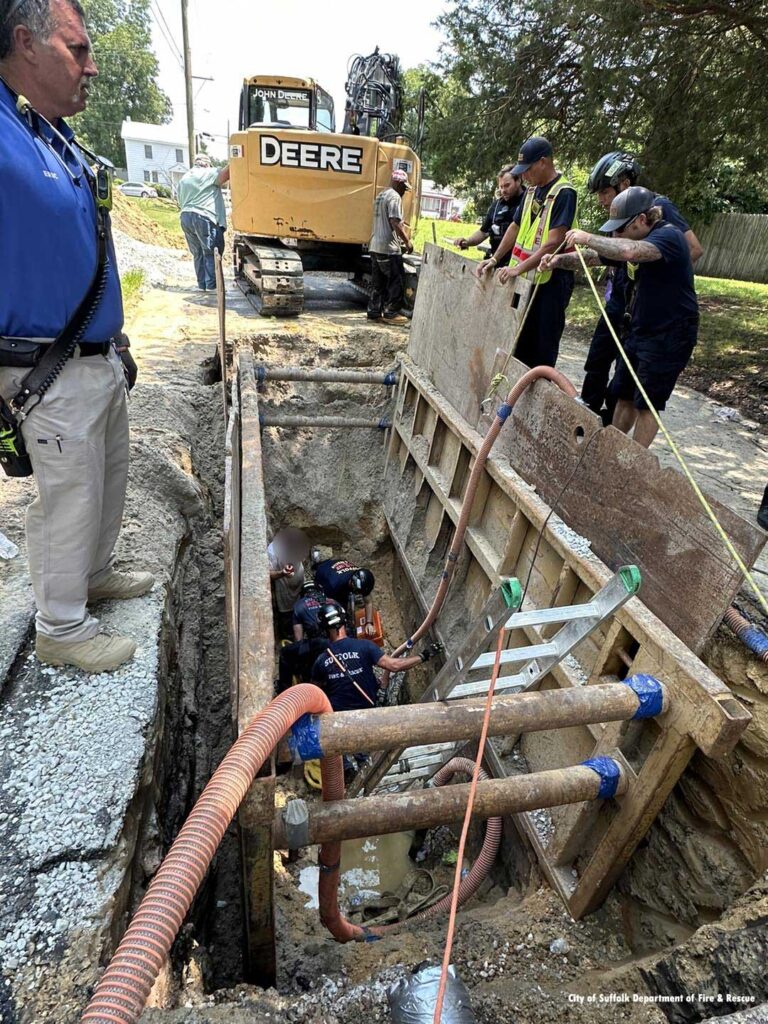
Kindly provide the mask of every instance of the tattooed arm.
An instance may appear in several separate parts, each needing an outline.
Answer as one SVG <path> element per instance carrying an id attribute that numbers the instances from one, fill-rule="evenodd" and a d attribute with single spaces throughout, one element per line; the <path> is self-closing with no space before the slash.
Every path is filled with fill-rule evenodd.
<path id="1" fill-rule="evenodd" d="M 636 240 L 594 235 L 578 230 L 572 230 L 566 237 L 566 245 L 590 246 L 598 255 L 615 261 L 639 263 L 656 261 L 662 258 L 660 250 L 653 244 L 644 240 Z"/>
<path id="2" fill-rule="evenodd" d="M 541 261 L 539 268 L 542 272 L 555 269 L 569 270 L 573 271 L 581 269 L 581 263 L 579 257 L 576 253 L 562 253 L 555 255 L 545 255 Z M 601 260 L 595 251 L 591 249 L 582 249 L 581 253 L 587 266 L 601 266 Z"/>

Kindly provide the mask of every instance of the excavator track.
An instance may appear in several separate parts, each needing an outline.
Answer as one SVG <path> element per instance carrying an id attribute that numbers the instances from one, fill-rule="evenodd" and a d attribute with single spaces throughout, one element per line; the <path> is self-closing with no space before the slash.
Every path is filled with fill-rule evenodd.
<path id="1" fill-rule="evenodd" d="M 304 309 L 304 286 L 302 261 L 297 251 L 287 247 L 256 244 L 247 239 L 240 238 L 236 241 L 235 252 L 236 279 L 249 300 L 260 315 L 285 317 L 299 315 Z"/>

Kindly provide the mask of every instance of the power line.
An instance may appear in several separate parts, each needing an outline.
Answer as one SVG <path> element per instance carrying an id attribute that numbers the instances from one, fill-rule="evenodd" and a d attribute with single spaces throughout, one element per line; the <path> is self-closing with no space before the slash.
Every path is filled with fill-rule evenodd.
<path id="1" fill-rule="evenodd" d="M 172 54 L 183 69 L 183 57 L 181 51 L 176 42 L 172 32 L 159 5 L 159 0 L 151 0 L 153 10 L 155 14 L 155 22 L 160 30 Z"/>

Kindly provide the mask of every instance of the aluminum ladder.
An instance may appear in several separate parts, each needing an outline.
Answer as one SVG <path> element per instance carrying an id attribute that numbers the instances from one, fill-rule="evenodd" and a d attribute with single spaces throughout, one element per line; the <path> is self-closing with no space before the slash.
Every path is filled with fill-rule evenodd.
<path id="1" fill-rule="evenodd" d="M 506 695 L 532 689 L 551 669 L 565 658 L 599 626 L 637 593 L 642 580 L 637 566 L 623 566 L 589 602 L 575 605 L 519 611 L 524 594 L 517 578 L 505 578 L 492 594 L 458 650 L 448 661 L 421 698 L 421 702 L 479 698 L 488 694 L 495 657 L 495 641 L 492 650 L 486 651 L 491 639 L 497 641 L 499 630 L 510 631 L 524 627 L 545 627 L 562 623 L 561 627 L 548 641 L 502 650 L 495 694 Z M 427 780 L 455 754 L 458 744 L 450 742 L 406 748 L 382 753 L 367 771 L 355 780 L 349 793 L 405 790 L 419 780 Z"/>

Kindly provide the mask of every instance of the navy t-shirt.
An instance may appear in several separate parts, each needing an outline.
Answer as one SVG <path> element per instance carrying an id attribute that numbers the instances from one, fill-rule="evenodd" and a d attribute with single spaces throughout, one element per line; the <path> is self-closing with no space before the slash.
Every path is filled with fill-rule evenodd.
<path id="1" fill-rule="evenodd" d="M 639 263 L 636 275 L 636 292 L 631 325 L 633 333 L 637 336 L 657 333 L 666 329 L 675 322 L 698 316 L 698 303 L 694 285 L 693 268 L 687 241 L 681 231 L 664 221 L 654 224 L 648 236 L 643 240 L 655 246 L 661 254 L 661 260 Z"/>
<path id="2" fill-rule="evenodd" d="M 615 313 L 619 316 L 623 315 L 631 296 L 633 282 L 629 276 L 626 263 L 611 264 L 610 261 L 604 261 L 615 267 L 612 275 L 612 279 L 606 289 L 606 303 L 610 303 L 609 313 Z M 667 196 L 656 195 L 655 202 L 662 210 L 663 220 L 675 227 L 684 234 L 691 229 L 676 206 Z"/>
<path id="3" fill-rule="evenodd" d="M 293 625 L 302 625 L 305 638 L 315 638 L 322 635 L 318 620 L 318 614 L 321 607 L 328 603 L 341 607 L 336 601 L 330 601 L 319 593 L 310 593 L 307 597 L 300 598 L 293 606 Z"/>
<path id="4" fill-rule="evenodd" d="M 371 707 L 376 701 L 378 685 L 373 669 L 385 653 L 371 641 L 346 637 L 329 644 L 329 648 L 347 671 L 343 672 L 327 652 L 320 654 L 313 665 L 311 680 L 321 686 L 328 696 L 334 711 L 352 710 Z M 353 684 L 352 680 L 370 697 L 370 704 Z"/>
<path id="5" fill-rule="evenodd" d="M 522 196 L 516 196 L 509 200 L 498 198 L 491 204 L 481 225 L 480 230 L 489 236 L 489 242 L 492 256 L 495 253 L 509 226 L 514 220 Z M 497 266 L 508 266 L 511 252 L 499 260 Z"/>
<path id="6" fill-rule="evenodd" d="M 350 580 L 353 574 L 360 570 L 360 566 L 345 559 L 328 559 L 318 564 L 314 569 L 314 577 L 315 581 L 327 597 L 332 598 L 346 606 L 350 591 Z"/>

